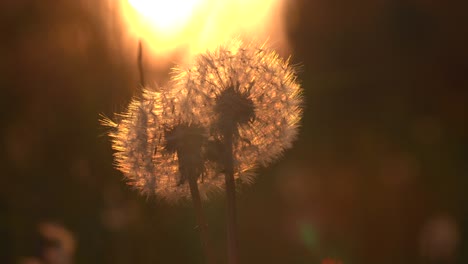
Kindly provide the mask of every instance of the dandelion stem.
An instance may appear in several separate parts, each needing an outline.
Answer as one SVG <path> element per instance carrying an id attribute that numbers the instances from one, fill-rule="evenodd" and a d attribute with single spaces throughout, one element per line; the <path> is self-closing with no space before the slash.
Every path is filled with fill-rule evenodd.
<path id="1" fill-rule="evenodd" d="M 233 155 L 233 133 L 225 131 L 224 135 L 225 153 L 225 158 L 224 162 L 225 170 L 226 198 L 226 206 L 227 228 L 227 246 L 228 264 L 238 264 L 238 256 L 237 225 L 236 199 L 235 186 L 234 176 Z"/>
<path id="2" fill-rule="evenodd" d="M 183 184 L 188 181 L 190 192 L 192 199 L 201 242 L 205 257 L 206 263 L 213 264 L 215 263 L 214 252 L 209 238 L 207 221 L 206 220 L 203 209 L 197 180 L 202 174 L 204 169 L 203 164 L 204 160 L 202 154 L 202 146 L 204 141 L 203 130 L 202 128 L 195 125 L 179 124 L 172 129 L 165 132 L 166 142 L 165 148 L 170 152 L 174 150 L 177 154 L 179 166 L 180 177 L 179 184 Z"/>
<path id="3" fill-rule="evenodd" d="M 197 222 L 201 242 L 205 257 L 206 263 L 211 264 L 215 264 L 214 251 L 212 245 L 209 238 L 207 221 L 206 220 L 203 209 L 199 192 L 197 181 L 195 175 L 190 175 L 188 178 L 189 185 Z"/>

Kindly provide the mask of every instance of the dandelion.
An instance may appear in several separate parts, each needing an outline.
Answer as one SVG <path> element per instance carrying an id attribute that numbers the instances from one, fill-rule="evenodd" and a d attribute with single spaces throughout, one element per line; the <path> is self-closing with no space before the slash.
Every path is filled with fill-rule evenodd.
<path id="1" fill-rule="evenodd" d="M 235 198 L 235 178 L 247 183 L 252 182 L 252 173 L 247 173 L 255 164 L 266 165 L 279 157 L 285 149 L 289 148 L 297 135 L 298 124 L 302 113 L 301 106 L 300 86 L 297 82 L 295 73 L 288 61 L 280 58 L 277 53 L 264 45 L 259 46 L 254 43 L 245 44 L 235 39 L 212 52 L 199 55 L 192 65 L 175 69 L 172 92 L 178 99 L 181 115 L 191 122 L 198 122 L 209 129 L 210 152 L 220 153 L 216 162 L 222 169 L 218 172 L 224 174 L 227 197 L 228 263 L 237 263 L 236 211 Z"/>
<path id="2" fill-rule="evenodd" d="M 290 66 L 289 61 L 281 59 L 277 53 L 265 45 L 258 46 L 254 43 L 245 44 L 238 40 L 234 40 L 220 47 L 214 51 L 199 55 L 194 63 L 187 67 L 175 68 L 174 83 L 171 93 L 175 94 L 179 100 L 182 113 L 189 120 L 196 121 L 210 128 L 210 136 L 216 141 L 222 141 L 223 134 L 233 133 L 233 152 L 236 177 L 245 182 L 252 182 L 251 174 L 246 173 L 254 164 L 266 165 L 275 160 L 282 154 L 284 150 L 290 148 L 298 133 L 298 127 L 302 111 L 301 88 L 297 81 L 294 69 Z"/>
<path id="3" fill-rule="evenodd" d="M 108 118 L 101 120 L 102 124 L 111 128 L 109 135 L 112 139 L 112 146 L 115 151 L 114 155 L 116 168 L 120 170 L 129 184 L 146 195 L 154 195 L 170 202 L 177 202 L 191 197 L 191 193 L 187 174 L 195 174 L 195 178 L 202 199 L 207 199 L 210 192 L 216 192 L 221 190 L 224 183 L 223 179 L 215 174 L 215 163 L 208 158 L 209 152 L 206 148 L 208 137 L 208 131 L 202 126 L 190 121 L 179 114 L 180 108 L 177 101 L 168 90 L 157 92 L 144 88 L 140 99 L 136 97 L 132 99 L 127 109 L 124 113 L 116 115 L 117 121 L 115 122 Z"/>
<path id="4" fill-rule="evenodd" d="M 126 112 L 117 115 L 118 123 L 106 118 L 101 121 L 104 125 L 112 128 L 109 134 L 112 139 L 112 146 L 115 151 L 115 157 L 116 167 L 123 173 L 129 184 L 133 186 L 144 194 L 149 195 L 154 194 L 159 197 L 172 202 L 191 197 L 193 202 L 204 251 L 208 262 L 213 263 L 213 254 L 208 237 L 207 226 L 202 207 L 201 198 L 206 198 L 209 190 L 221 189 L 223 182 L 221 177 L 214 177 L 213 170 L 210 166 L 210 161 L 205 158 L 205 143 L 207 139 L 207 133 L 204 127 L 184 119 L 179 113 L 177 103 L 177 98 L 173 98 L 170 93 L 163 93 L 152 91 L 144 88 L 141 98 L 133 98 Z"/>

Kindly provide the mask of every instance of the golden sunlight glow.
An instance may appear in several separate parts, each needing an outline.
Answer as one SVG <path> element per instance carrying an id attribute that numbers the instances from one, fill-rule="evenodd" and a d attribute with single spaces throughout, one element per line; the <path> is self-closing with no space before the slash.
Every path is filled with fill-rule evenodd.
<path id="1" fill-rule="evenodd" d="M 195 7 L 199 0 L 128 0 L 131 6 L 137 11 L 155 27 L 158 29 L 166 31 L 176 31 L 185 25 L 192 15 Z"/>
<path id="2" fill-rule="evenodd" d="M 232 37 L 245 36 L 264 40 L 270 37 L 275 41 L 283 37 L 283 23 L 280 5 L 284 0 L 121 0 L 121 11 L 133 39 L 140 39 L 149 47 L 153 54 L 166 56 L 170 53 L 175 51 L 187 58 L 194 54 L 205 51 Z"/>

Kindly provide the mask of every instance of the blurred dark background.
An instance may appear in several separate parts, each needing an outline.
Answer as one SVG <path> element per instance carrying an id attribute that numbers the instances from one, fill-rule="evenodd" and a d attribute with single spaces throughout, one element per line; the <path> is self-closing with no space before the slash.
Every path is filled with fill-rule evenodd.
<path id="1" fill-rule="evenodd" d="M 466 190 L 468 186 L 468 41 L 467 4 L 463 1 L 385 0 L 377 1 L 297 0 L 289 3 L 285 12 L 293 62 L 301 65 L 300 78 L 304 88 L 306 107 L 300 136 L 293 149 L 286 152 L 284 158 L 267 168 L 261 169 L 256 184 L 243 188 L 238 196 L 240 249 L 242 263 L 318 263 L 369 264 L 422 263 L 435 264 L 468 263 L 468 211 Z M 118 23 L 113 23 L 105 12 L 109 7 L 101 1 L 2 0 L 0 4 L 0 183 L 0 263 L 56 263 L 203 263 L 193 211 L 190 203 L 173 205 L 140 195 L 126 186 L 121 175 L 113 166 L 111 145 L 98 121 L 100 112 L 109 115 L 123 109 L 137 90 L 138 77 L 135 58 L 119 44 Z M 206 203 L 209 224 L 221 260 L 225 258 L 224 199 L 221 195 Z M 148 70 L 150 76 L 165 76 L 165 72 Z"/>

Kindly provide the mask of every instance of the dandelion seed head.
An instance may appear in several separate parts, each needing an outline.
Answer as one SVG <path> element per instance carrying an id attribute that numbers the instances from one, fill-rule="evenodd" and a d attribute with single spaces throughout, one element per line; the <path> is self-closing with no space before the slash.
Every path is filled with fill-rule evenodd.
<path id="1" fill-rule="evenodd" d="M 190 123 L 180 115 L 181 109 L 177 98 L 174 98 L 172 93 L 156 92 L 149 89 L 144 89 L 141 97 L 132 99 L 125 113 L 116 115 L 117 121 L 113 121 L 107 118 L 101 120 L 102 124 L 111 128 L 109 134 L 112 139 L 116 166 L 124 175 L 128 183 L 146 195 L 154 195 L 171 202 L 176 202 L 190 197 L 190 190 L 187 182 L 182 173 L 188 167 L 194 170 L 199 176 L 197 180 L 202 199 L 207 199 L 210 192 L 216 192 L 222 189 L 224 182 L 222 177 L 214 172 L 218 171 L 213 162 L 205 158 L 205 143 L 208 139 L 208 135 L 203 127 L 194 123 Z"/>
<path id="2" fill-rule="evenodd" d="M 173 87 L 172 92 L 180 98 L 181 113 L 188 121 L 197 121 L 201 124 L 210 128 L 210 136 L 215 140 L 221 140 L 222 130 L 230 130 L 234 133 L 233 152 L 236 177 L 245 182 L 250 182 L 253 176 L 247 172 L 257 164 L 266 165 L 279 157 L 285 149 L 289 149 L 297 136 L 299 123 L 302 113 L 302 105 L 301 88 L 297 81 L 295 71 L 290 65 L 288 60 L 284 60 L 274 51 L 265 45 L 258 45 L 254 42 L 245 44 L 237 39 L 221 46 L 215 50 L 199 55 L 191 66 L 174 68 Z"/>

